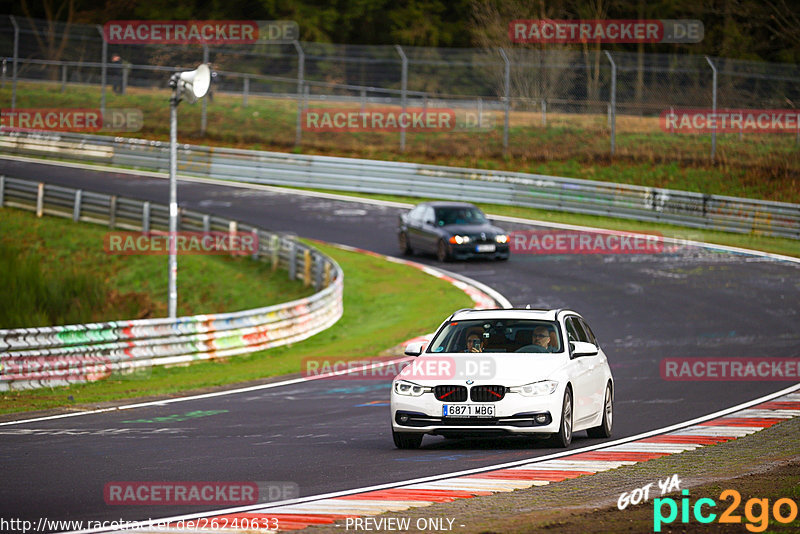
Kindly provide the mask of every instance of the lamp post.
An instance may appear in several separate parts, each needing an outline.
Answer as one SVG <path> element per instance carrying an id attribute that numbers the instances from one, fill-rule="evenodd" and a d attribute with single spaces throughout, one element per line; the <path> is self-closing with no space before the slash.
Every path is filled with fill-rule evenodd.
<path id="1" fill-rule="evenodd" d="M 178 213 L 176 176 L 177 164 L 177 107 L 184 98 L 192 104 L 207 94 L 210 84 L 211 72 L 208 64 L 201 64 L 197 69 L 173 74 L 170 79 L 170 87 L 174 90 L 170 100 L 170 154 L 169 177 L 169 221 L 168 308 L 169 318 L 174 319 L 177 314 L 177 238 Z"/>

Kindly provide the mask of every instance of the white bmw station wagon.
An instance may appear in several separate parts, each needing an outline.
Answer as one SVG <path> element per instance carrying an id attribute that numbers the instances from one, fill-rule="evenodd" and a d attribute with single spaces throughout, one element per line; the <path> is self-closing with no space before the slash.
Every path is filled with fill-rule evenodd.
<path id="1" fill-rule="evenodd" d="M 419 447 L 425 434 L 449 437 L 520 435 L 549 436 L 552 446 L 569 447 L 575 431 L 587 430 L 589 437 L 605 438 L 611 435 L 613 419 L 614 382 L 606 357 L 589 325 L 578 313 L 565 309 L 552 310 L 510 309 L 479 310 L 467 309 L 458 311 L 445 320 L 429 343 L 411 343 L 406 350 L 406 355 L 417 356 L 393 381 L 391 395 L 391 420 L 394 443 L 399 448 L 410 449 Z"/>

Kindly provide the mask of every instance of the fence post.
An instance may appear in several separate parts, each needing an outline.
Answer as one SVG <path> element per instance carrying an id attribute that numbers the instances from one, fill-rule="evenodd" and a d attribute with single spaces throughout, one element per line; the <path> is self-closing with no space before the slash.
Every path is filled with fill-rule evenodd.
<path id="1" fill-rule="evenodd" d="M 610 152 L 612 156 L 615 154 L 615 133 L 616 103 L 616 64 L 608 51 L 604 51 L 610 63 L 612 68 L 611 91 L 609 109 L 609 117 L 611 133 L 610 148 Z"/>
<path id="2" fill-rule="evenodd" d="M 73 221 L 77 223 L 80 219 L 80 215 L 82 204 L 82 190 L 78 189 L 75 193 L 74 203 L 73 210 Z"/>
<path id="3" fill-rule="evenodd" d="M 478 127 L 480 130 L 483 126 L 482 116 L 483 114 L 483 109 L 482 98 L 478 97 Z"/>
<path id="4" fill-rule="evenodd" d="M 67 79 L 67 65 L 66 63 L 62 65 L 62 77 L 61 92 L 64 93 L 65 91 Z"/>
<path id="5" fill-rule="evenodd" d="M 2 208 L 4 203 L 5 181 L 5 176 L 1 175 L 0 176 L 0 208 Z"/>
<path id="6" fill-rule="evenodd" d="M 210 232 L 210 216 L 206 214 L 204 215 L 203 216 L 203 230 L 206 234 Z"/>
<path id="7" fill-rule="evenodd" d="M 14 16 L 10 15 L 9 17 L 14 27 L 13 61 L 12 72 L 12 96 L 11 109 L 14 110 L 16 105 L 17 81 L 19 46 L 19 27 Z"/>
<path id="8" fill-rule="evenodd" d="M 704 56 L 706 60 L 711 67 L 713 72 L 712 106 L 712 114 L 714 122 L 714 127 L 712 131 L 712 139 L 711 158 L 712 164 L 715 160 L 717 136 L 717 118 L 716 114 L 717 106 L 717 68 L 708 56 Z"/>
<path id="9" fill-rule="evenodd" d="M 313 265 L 314 275 L 314 287 L 317 292 L 323 287 L 323 277 L 322 258 L 315 253 L 313 257 L 314 259 Z"/>
<path id="10" fill-rule="evenodd" d="M 503 48 L 498 48 L 505 65 L 504 74 L 505 113 L 503 139 L 503 154 L 507 153 L 509 138 L 509 126 L 510 104 L 510 62 Z"/>
<path id="11" fill-rule="evenodd" d="M 402 63 L 401 80 L 401 98 L 403 115 L 406 111 L 407 97 L 407 86 L 408 62 L 407 57 L 400 45 L 394 45 L 401 58 Z M 400 146 L 401 152 L 404 152 L 406 148 L 406 132 L 405 128 L 401 127 L 400 136 Z"/>
<path id="12" fill-rule="evenodd" d="M 366 90 L 362 88 L 360 91 L 361 101 L 361 107 L 360 112 L 363 114 L 365 112 L 366 102 Z"/>
<path id="13" fill-rule="evenodd" d="M 98 25 L 96 27 L 101 36 L 102 41 L 101 78 L 101 102 L 100 107 L 102 117 L 105 115 L 106 95 L 107 69 L 107 44 L 102 26 Z"/>
<path id="14" fill-rule="evenodd" d="M 296 131 L 295 146 L 300 146 L 302 137 L 302 120 L 304 85 L 304 69 L 305 57 L 303 49 L 297 40 L 294 40 L 293 43 L 298 55 L 297 95 L 297 116 Z"/>
<path id="15" fill-rule="evenodd" d="M 325 261 L 324 266 L 324 272 L 323 281 L 324 287 L 328 287 L 330 285 L 331 279 L 331 263 L 327 261 Z"/>
<path id="16" fill-rule="evenodd" d="M 542 126 L 546 127 L 547 125 L 547 106 L 546 99 L 543 98 L 542 101 L 541 106 Z"/>
<path id="17" fill-rule="evenodd" d="M 142 229 L 143 233 L 150 233 L 150 202 L 146 200 L 143 204 L 142 213 Z"/>
<path id="18" fill-rule="evenodd" d="M 244 78 L 243 87 L 243 107 L 247 107 L 248 103 L 249 85 L 250 80 L 249 76 L 245 76 Z"/>
<path id="19" fill-rule="evenodd" d="M 207 102 L 208 98 L 202 98 L 201 123 L 201 135 L 205 136 L 207 128 Z M 203 64 L 209 64 L 209 52 L 207 44 L 203 42 Z M 213 78 L 211 82 L 213 84 Z"/>

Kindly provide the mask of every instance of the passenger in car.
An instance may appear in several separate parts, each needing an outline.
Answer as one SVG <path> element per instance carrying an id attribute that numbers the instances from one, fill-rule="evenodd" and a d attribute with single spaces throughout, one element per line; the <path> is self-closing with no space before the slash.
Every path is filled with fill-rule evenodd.
<path id="1" fill-rule="evenodd" d="M 483 352 L 484 346 L 484 339 L 482 336 L 482 331 L 479 329 L 472 329 L 467 333 L 466 340 L 466 350 L 463 352 Z"/>

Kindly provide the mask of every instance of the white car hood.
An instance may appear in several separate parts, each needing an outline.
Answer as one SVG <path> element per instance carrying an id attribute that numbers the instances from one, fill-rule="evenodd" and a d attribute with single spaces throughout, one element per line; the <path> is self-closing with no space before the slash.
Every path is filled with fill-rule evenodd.
<path id="1" fill-rule="evenodd" d="M 423 385 L 430 385 L 456 383 L 462 384 L 467 380 L 473 380 L 475 384 L 492 384 L 513 387 L 551 378 L 570 362 L 566 353 L 491 353 L 469 354 L 460 353 L 452 354 L 446 353 L 434 354 L 424 353 L 410 362 L 396 378 Z M 449 366 L 455 372 L 441 372 Z"/>

